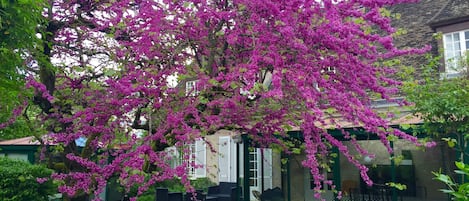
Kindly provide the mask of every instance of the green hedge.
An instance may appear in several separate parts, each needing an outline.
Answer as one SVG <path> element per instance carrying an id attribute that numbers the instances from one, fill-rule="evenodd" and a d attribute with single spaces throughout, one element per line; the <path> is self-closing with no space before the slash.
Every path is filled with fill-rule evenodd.
<path id="1" fill-rule="evenodd" d="M 42 178 L 49 177 L 53 171 L 51 170 L 39 165 L 33 165 L 27 162 L 20 161 L 9 159 L 5 157 L 0 157 L 0 200 L 5 201 L 24 201 L 28 200 L 41 201 L 48 201 L 48 196 L 56 193 L 56 188 L 50 180 L 40 184 L 37 180 L 37 178 Z"/>

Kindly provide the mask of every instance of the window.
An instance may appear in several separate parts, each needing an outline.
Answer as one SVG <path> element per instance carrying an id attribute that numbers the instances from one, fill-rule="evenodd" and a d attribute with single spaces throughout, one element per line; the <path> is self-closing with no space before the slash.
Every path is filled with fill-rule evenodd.
<path id="1" fill-rule="evenodd" d="M 197 164 L 195 160 L 196 160 L 196 155 L 197 151 L 196 148 L 196 144 L 194 143 L 192 143 L 188 145 L 189 151 L 189 161 L 187 169 L 188 169 L 188 175 L 191 177 L 196 177 L 196 167 L 195 169 L 194 164 Z"/>
<path id="2" fill-rule="evenodd" d="M 258 164 L 258 160 L 257 155 L 258 157 L 257 149 L 255 149 L 249 153 L 250 155 L 249 172 L 249 182 L 250 186 L 257 187 L 258 185 Z"/>
<path id="3" fill-rule="evenodd" d="M 445 66 L 445 73 L 447 78 L 459 76 L 461 71 L 461 67 L 465 65 L 464 63 L 463 57 L 465 54 L 467 49 L 469 49 L 469 30 L 464 30 L 466 31 L 455 32 L 444 34 L 443 39 L 444 48 Z"/>
<path id="4" fill-rule="evenodd" d="M 321 183 L 322 190 L 332 190 L 332 185 L 328 183 L 330 182 L 328 181 L 333 181 L 333 172 L 329 171 L 324 170 L 326 169 L 320 168 L 320 172 L 322 172 L 324 177 L 326 180 Z M 310 189 L 313 190 L 316 186 L 315 182 L 314 177 L 308 169 L 309 175 L 309 181 Z"/>
<path id="5" fill-rule="evenodd" d="M 187 81 L 186 84 L 185 92 L 186 96 L 195 96 L 199 94 L 199 90 L 197 88 L 197 83 L 198 81 L 196 80 L 192 80 L 194 81 Z"/>
<path id="6" fill-rule="evenodd" d="M 6 156 L 7 157 L 14 160 L 26 161 L 27 163 L 28 159 L 28 154 L 11 153 L 10 153 L 7 153 Z M 4 155 L 5 157 L 5 154 Z"/>
<path id="7" fill-rule="evenodd" d="M 166 149 L 167 154 L 172 158 L 168 161 L 173 169 L 183 164 L 184 157 L 188 159 L 187 173 L 190 178 L 197 178 L 206 177 L 206 147 L 205 143 L 201 138 L 193 143 L 186 145 L 189 150 L 189 156 L 185 157 L 180 154 L 184 151 L 179 150 L 175 147 L 170 147 Z"/>

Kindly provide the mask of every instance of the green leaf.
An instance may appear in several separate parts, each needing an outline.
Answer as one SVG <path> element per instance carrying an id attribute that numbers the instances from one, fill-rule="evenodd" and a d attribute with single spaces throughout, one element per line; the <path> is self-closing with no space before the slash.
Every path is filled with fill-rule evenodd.
<path id="1" fill-rule="evenodd" d="M 230 86 L 232 89 L 236 89 L 238 86 L 236 82 L 232 82 L 231 81 Z"/>
<path id="2" fill-rule="evenodd" d="M 454 148 L 455 144 L 453 141 L 448 141 L 447 143 L 450 148 Z"/>
<path id="3" fill-rule="evenodd" d="M 455 162 L 456 167 L 461 170 L 463 170 L 465 168 L 465 164 L 461 162 L 457 162 L 459 161 Z"/>
<path id="4" fill-rule="evenodd" d="M 207 104 L 209 101 L 206 97 L 202 96 L 198 96 L 199 102 L 203 104 Z"/>
<path id="5" fill-rule="evenodd" d="M 18 180 L 22 182 L 24 182 L 26 180 L 24 176 L 22 175 L 18 177 Z"/>

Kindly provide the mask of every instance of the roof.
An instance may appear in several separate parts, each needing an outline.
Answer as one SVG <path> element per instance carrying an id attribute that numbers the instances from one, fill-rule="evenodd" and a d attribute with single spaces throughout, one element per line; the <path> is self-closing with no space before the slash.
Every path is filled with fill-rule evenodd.
<path id="1" fill-rule="evenodd" d="M 40 143 L 36 140 L 34 136 L 28 136 L 30 137 L 19 138 L 10 140 L 0 141 L 0 145 L 40 145 Z"/>
<path id="2" fill-rule="evenodd" d="M 387 119 L 388 121 L 388 126 L 401 125 L 419 124 L 423 123 L 423 121 L 420 117 L 413 114 L 405 111 L 393 118 Z M 340 117 L 335 117 L 334 120 L 341 128 L 355 128 L 360 127 L 363 125 L 358 125 L 344 119 Z M 325 128 L 329 129 L 333 129 L 336 127 L 335 126 L 331 124 L 325 127 Z M 325 119 L 326 124 L 330 123 L 332 121 L 329 119 Z"/>
<path id="3" fill-rule="evenodd" d="M 40 145 L 39 140 L 38 142 L 34 136 L 28 136 L 30 137 L 26 137 L 8 140 L 2 141 L 0 141 L 0 146 L 4 146 L 6 145 L 10 146 L 14 145 L 13 146 L 17 145 L 17 146 L 36 145 Z M 78 147 L 84 147 L 86 143 L 86 138 L 82 137 L 79 138 L 75 140 L 75 141 Z M 127 144 L 116 144 L 118 145 L 114 145 L 114 149 L 122 149 L 127 150 L 131 148 L 131 146 Z"/>

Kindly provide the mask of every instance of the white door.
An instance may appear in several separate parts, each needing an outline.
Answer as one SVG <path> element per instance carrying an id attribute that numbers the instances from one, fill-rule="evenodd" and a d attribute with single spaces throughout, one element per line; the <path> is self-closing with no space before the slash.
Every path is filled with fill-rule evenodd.
<path id="1" fill-rule="evenodd" d="M 257 148 L 250 152 L 249 176 L 250 192 L 250 200 L 256 200 L 256 198 L 252 192 L 258 191 L 257 192 L 261 193 L 265 190 L 272 188 L 272 149 L 261 149 Z M 262 177 L 264 182 L 262 190 Z M 264 167 L 264 171 L 262 173 L 262 166 Z"/>
<path id="2" fill-rule="evenodd" d="M 261 149 L 257 148 L 249 152 L 250 156 L 249 167 L 249 171 L 246 175 L 249 180 L 250 197 L 252 201 L 256 200 L 253 194 L 253 191 L 257 191 L 261 193 L 265 190 L 272 188 L 272 149 L 264 149 L 261 153 Z M 219 182 L 236 182 L 236 167 L 237 169 L 236 160 L 236 146 L 240 146 L 239 166 L 240 168 L 240 178 L 244 178 L 243 165 L 243 144 L 236 145 L 230 136 L 220 136 L 219 139 L 218 167 L 219 171 Z M 261 168 L 262 166 L 261 162 L 263 162 L 264 173 L 263 178 Z M 261 191 L 262 181 L 264 177 L 264 189 Z M 261 155 L 263 152 L 263 160 Z"/>

